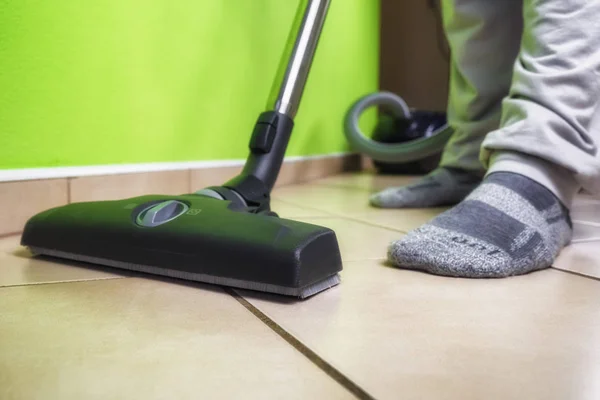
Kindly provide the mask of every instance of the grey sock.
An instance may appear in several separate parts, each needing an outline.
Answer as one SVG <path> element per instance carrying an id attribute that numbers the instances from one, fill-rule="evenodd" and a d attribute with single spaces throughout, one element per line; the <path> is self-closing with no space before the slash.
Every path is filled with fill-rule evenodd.
<path id="1" fill-rule="evenodd" d="M 388 252 L 388 259 L 399 267 L 422 270 L 438 275 L 479 278 L 503 277 L 522 274 L 549 267 L 554 261 L 560 250 L 570 242 L 572 235 L 572 227 L 568 211 L 549 190 L 529 178 L 511 172 L 498 172 L 489 175 L 476 190 L 457 206 L 441 214 L 428 223 L 410 233 L 402 239 L 390 245 Z"/>
<path id="2" fill-rule="evenodd" d="M 388 188 L 371 196 L 370 200 L 370 204 L 375 207 L 384 208 L 416 208 L 435 207 L 453 205 L 464 199 L 470 192 L 474 190 L 481 181 L 481 177 L 478 174 L 456 169 L 438 168 L 416 182 L 405 186 Z"/>

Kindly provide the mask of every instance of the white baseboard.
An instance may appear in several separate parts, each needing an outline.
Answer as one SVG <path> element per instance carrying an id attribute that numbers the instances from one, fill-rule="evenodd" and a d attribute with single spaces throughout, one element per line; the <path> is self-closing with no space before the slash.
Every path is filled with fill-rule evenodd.
<path id="1" fill-rule="evenodd" d="M 128 164 L 118 164 L 86 166 L 59 167 L 37 168 L 9 169 L 0 170 L 0 182 L 46 179 L 79 177 L 86 176 L 108 175 L 149 172 L 212 168 L 235 167 L 244 165 L 246 159 L 235 159 L 233 160 L 215 160 L 203 161 L 171 162 Z M 308 160 L 313 160 L 344 157 L 354 154 L 349 152 L 304 156 L 296 156 L 286 157 L 284 163 L 290 163 Z"/>

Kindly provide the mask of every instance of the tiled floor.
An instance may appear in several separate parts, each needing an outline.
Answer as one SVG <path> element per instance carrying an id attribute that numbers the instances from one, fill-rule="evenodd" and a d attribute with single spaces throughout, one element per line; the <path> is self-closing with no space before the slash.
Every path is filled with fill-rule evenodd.
<path id="1" fill-rule="evenodd" d="M 574 243 L 564 250 L 553 269 L 504 280 L 471 280 L 443 278 L 389 267 L 384 261 L 386 245 L 442 210 L 380 211 L 366 206 L 369 192 L 408 179 L 361 175 L 332 177 L 303 186 L 279 187 L 274 194 L 274 207 L 282 216 L 331 227 L 338 235 L 344 263 L 341 285 L 304 301 L 251 292 L 142 276 L 109 269 L 83 267 L 79 264 L 35 260 L 18 245 L 18 237 L 0 238 L 0 398 L 14 399 L 145 398 L 262 398 L 494 399 L 600 399 L 600 200 L 580 196 L 572 212 L 576 231 Z"/>

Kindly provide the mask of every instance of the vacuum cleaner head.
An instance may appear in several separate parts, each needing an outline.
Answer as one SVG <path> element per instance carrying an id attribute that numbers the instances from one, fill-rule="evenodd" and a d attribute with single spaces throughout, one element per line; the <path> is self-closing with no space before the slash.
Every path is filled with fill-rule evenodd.
<path id="1" fill-rule="evenodd" d="M 242 172 L 223 186 L 204 189 L 194 194 L 175 196 L 146 196 L 117 201 L 77 203 L 45 211 L 31 218 L 26 224 L 21 243 L 31 249 L 32 253 L 82 261 L 177 278 L 306 298 L 339 283 L 338 272 L 343 268 L 335 232 L 327 228 L 279 218 L 270 209 L 270 194 L 280 170 L 293 127 L 293 122 L 329 5 L 330 0 L 302 0 L 290 36 L 290 46 L 286 46 L 281 65 L 281 84 L 273 86 L 272 98 L 273 107 L 259 115 L 250 139 L 250 153 Z"/>
<path id="2" fill-rule="evenodd" d="M 232 202 L 191 194 L 179 196 L 163 196 L 151 195 L 115 201 L 76 203 L 48 210 L 31 218 L 26 225 L 21 242 L 35 254 L 47 255 L 171 277 L 305 298 L 338 284 L 342 264 L 335 233 L 327 228 L 262 214 L 252 214 L 237 208 Z"/>

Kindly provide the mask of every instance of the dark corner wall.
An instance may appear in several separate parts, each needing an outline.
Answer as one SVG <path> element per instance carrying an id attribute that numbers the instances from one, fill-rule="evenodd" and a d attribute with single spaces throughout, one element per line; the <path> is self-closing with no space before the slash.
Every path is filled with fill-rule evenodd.
<path id="1" fill-rule="evenodd" d="M 449 64 L 448 59 L 448 49 L 441 23 L 440 0 L 381 0 L 380 79 L 380 89 L 395 92 L 404 98 L 411 107 L 439 111 L 445 111 L 447 101 Z"/>

